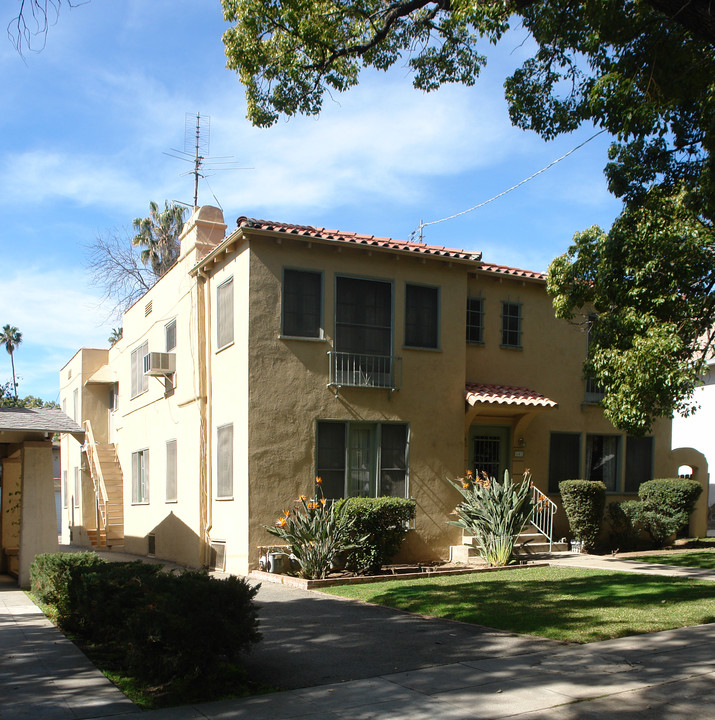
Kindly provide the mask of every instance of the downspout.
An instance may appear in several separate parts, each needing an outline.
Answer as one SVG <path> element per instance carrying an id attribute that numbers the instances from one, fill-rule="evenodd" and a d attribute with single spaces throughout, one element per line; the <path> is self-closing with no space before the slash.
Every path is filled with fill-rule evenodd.
<path id="1" fill-rule="evenodd" d="M 200 412 L 201 417 L 200 484 L 200 527 L 202 556 L 201 560 L 202 566 L 209 567 L 211 558 L 210 545 L 210 535 L 212 528 L 212 387 L 211 360 L 211 297 L 209 276 L 199 268 L 198 273 L 199 280 L 198 287 L 200 297 L 198 322 L 199 326 L 200 345 L 198 354 L 199 366 L 201 407 Z"/>

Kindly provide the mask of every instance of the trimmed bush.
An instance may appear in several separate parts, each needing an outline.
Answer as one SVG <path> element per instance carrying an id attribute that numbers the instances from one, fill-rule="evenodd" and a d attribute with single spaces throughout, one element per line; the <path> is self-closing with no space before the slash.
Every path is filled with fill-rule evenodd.
<path id="1" fill-rule="evenodd" d="M 346 554 L 346 566 L 352 570 L 369 573 L 377 572 L 397 554 L 407 533 L 407 523 L 415 517 L 416 501 L 403 498 L 391 497 L 365 498 L 353 497 L 336 502 L 348 522 L 352 523 L 351 536 L 357 545 Z"/>
<path id="2" fill-rule="evenodd" d="M 69 612 L 69 587 L 71 574 L 73 570 L 78 568 L 86 570 L 92 569 L 107 563 L 93 552 L 83 552 L 81 553 L 54 553 L 40 554 L 36 556 L 30 568 L 31 593 L 41 602 L 57 608 L 58 612 L 65 613 Z"/>
<path id="3" fill-rule="evenodd" d="M 571 531 L 576 538 L 582 541 L 586 550 L 593 550 L 596 546 L 601 527 L 606 498 L 606 488 L 604 483 L 600 481 L 590 481 L 578 479 L 562 481 L 559 486 L 563 505 Z"/>
<path id="4" fill-rule="evenodd" d="M 80 641 L 99 644 L 120 654 L 128 670 L 149 683 L 166 684 L 180 678 L 186 686 L 199 686 L 209 676 L 236 661 L 239 655 L 260 639 L 256 609 L 253 600 L 258 588 L 252 586 L 243 578 L 214 579 L 204 572 L 192 571 L 176 574 L 162 572 L 162 566 L 140 563 L 107 563 L 103 561 L 82 565 L 82 561 L 48 560 L 46 556 L 38 556 L 32 570 L 38 579 L 38 587 L 43 587 L 39 577 L 45 578 L 43 594 L 45 598 L 59 598 L 57 623 L 62 629 L 73 632 Z"/>
<path id="5" fill-rule="evenodd" d="M 638 493 L 647 510 L 663 515 L 675 524 L 675 533 L 689 523 L 689 517 L 702 491 L 702 486 L 695 480 L 680 478 L 672 479 L 654 479 L 641 484 Z"/>

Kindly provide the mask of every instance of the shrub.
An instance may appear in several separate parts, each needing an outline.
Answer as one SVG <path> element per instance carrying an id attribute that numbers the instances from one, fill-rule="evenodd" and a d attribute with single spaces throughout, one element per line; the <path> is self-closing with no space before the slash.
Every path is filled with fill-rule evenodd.
<path id="1" fill-rule="evenodd" d="M 397 554 L 407 533 L 407 523 L 414 518 L 416 505 L 414 500 L 394 497 L 364 498 L 354 497 L 337 502 L 338 506 L 345 506 L 344 516 L 351 524 L 351 532 L 352 542 L 356 547 L 347 554 L 346 561 L 347 567 L 353 570 L 370 573 L 376 572 Z"/>
<path id="2" fill-rule="evenodd" d="M 675 478 L 673 479 L 654 479 L 641 484 L 639 491 L 639 496 L 648 510 L 664 516 L 675 524 L 675 533 L 688 523 L 689 517 L 702 491 L 702 486 L 697 482 L 691 479 Z"/>
<path id="3" fill-rule="evenodd" d="M 80 568 L 85 570 L 94 568 L 107 563 L 94 553 L 90 552 L 80 553 L 49 553 L 36 555 L 31 565 L 30 570 L 31 591 L 40 602 L 54 607 L 60 612 L 67 612 L 69 605 L 69 588 L 72 569 Z"/>
<path id="4" fill-rule="evenodd" d="M 257 614 L 253 599 L 258 589 L 243 579 L 232 577 L 220 580 L 198 571 L 173 574 L 161 572 L 163 566 L 140 563 L 100 563 L 94 565 L 74 563 L 66 575 L 67 593 L 59 593 L 63 606 L 57 620 L 61 628 L 73 632 L 81 641 L 99 644 L 119 654 L 128 670 L 149 683 L 166 684 L 180 677 L 185 686 L 198 685 L 230 663 L 259 639 Z M 47 563 L 42 559 L 36 572 Z"/>
<path id="5" fill-rule="evenodd" d="M 500 483 L 494 478 L 473 478 L 471 472 L 459 482 L 450 481 L 464 498 L 454 511 L 460 520 L 448 522 L 464 529 L 474 536 L 476 545 L 481 557 L 494 566 L 503 566 L 511 562 L 515 542 L 533 511 L 530 475 L 525 473 L 523 480 L 518 486 L 511 481 L 508 471 L 504 471 L 504 483 Z"/>
<path id="6" fill-rule="evenodd" d="M 627 507 L 633 503 L 640 504 L 636 501 L 610 502 L 606 507 L 606 511 L 611 531 L 611 538 L 612 548 L 624 551 L 633 549 L 637 546 L 638 538 L 638 531 L 634 528 L 632 520 L 633 514 Z"/>
<path id="7" fill-rule="evenodd" d="M 585 549 L 590 550 L 595 548 L 600 531 L 605 506 L 606 494 L 606 488 L 604 483 L 600 481 L 590 481 L 578 479 L 560 481 L 559 486 L 563 505 L 571 531 L 576 538 L 582 541 Z"/>
<path id="8" fill-rule="evenodd" d="M 321 498 L 308 499 L 305 495 L 300 496 L 293 511 L 284 511 L 283 516 L 278 519 L 275 526 L 265 526 L 270 533 L 280 538 L 288 545 L 300 565 L 302 576 L 309 579 L 321 579 L 325 577 L 340 554 L 351 549 L 357 544 L 362 542 L 365 538 L 355 538 L 352 531 L 353 519 L 347 517 L 347 507 L 338 503 L 328 503 L 323 496 L 319 477 L 316 481 Z"/>

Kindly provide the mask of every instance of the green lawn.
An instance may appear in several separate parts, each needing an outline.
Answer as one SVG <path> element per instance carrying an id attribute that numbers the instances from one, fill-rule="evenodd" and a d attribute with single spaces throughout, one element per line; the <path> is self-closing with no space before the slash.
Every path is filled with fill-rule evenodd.
<path id="1" fill-rule="evenodd" d="M 713 550 L 704 550 L 695 552 L 675 553 L 663 553 L 655 555 L 647 555 L 627 558 L 635 561 L 662 564 L 675 566 L 701 568 L 711 570 L 715 570 L 715 549 Z"/>
<path id="2" fill-rule="evenodd" d="M 361 585 L 329 587 L 323 592 L 431 616 L 467 622 L 510 631 L 581 643 L 711 622 L 715 622 L 715 584 L 707 581 L 560 567 L 534 567 L 503 572 L 481 573 L 410 580 L 397 580 Z"/>

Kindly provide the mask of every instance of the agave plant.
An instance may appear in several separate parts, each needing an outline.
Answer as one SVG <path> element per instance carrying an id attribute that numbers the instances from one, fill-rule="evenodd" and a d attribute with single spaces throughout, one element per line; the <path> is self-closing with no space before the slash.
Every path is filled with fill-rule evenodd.
<path id="1" fill-rule="evenodd" d="M 531 477 L 527 470 L 520 484 L 513 483 L 507 470 L 502 484 L 494 478 L 482 477 L 473 478 L 471 472 L 458 482 L 449 481 L 462 495 L 463 499 L 455 510 L 458 520 L 448 522 L 465 530 L 474 537 L 474 543 L 481 557 L 492 566 L 503 566 L 509 564 L 512 559 L 515 542 L 532 513 L 533 507 L 531 488 Z"/>
<path id="2" fill-rule="evenodd" d="M 325 577 L 339 554 L 354 548 L 356 544 L 351 535 L 355 518 L 348 517 L 346 504 L 327 502 L 322 495 L 320 478 L 316 478 L 317 489 L 316 496 L 311 499 L 304 495 L 299 496 L 294 510 L 284 512 L 274 526 L 266 526 L 267 531 L 280 538 L 290 546 L 292 553 L 300 564 L 302 576 L 309 579 L 321 579 Z"/>

